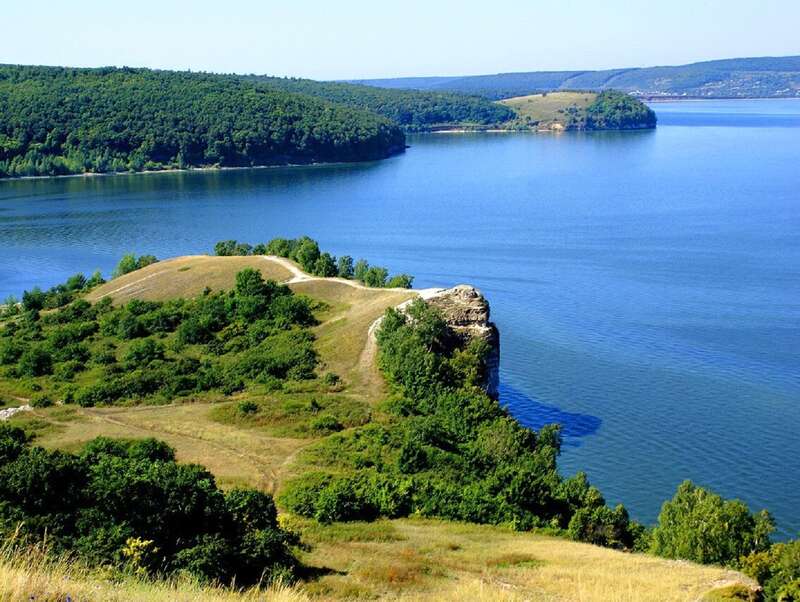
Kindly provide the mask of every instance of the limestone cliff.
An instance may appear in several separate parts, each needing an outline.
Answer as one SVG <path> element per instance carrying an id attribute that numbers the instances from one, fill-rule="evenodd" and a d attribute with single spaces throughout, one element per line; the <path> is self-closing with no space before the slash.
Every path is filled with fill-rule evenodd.
<path id="1" fill-rule="evenodd" d="M 498 328 L 490 320 L 490 310 L 488 300 L 475 288 L 468 285 L 459 285 L 452 288 L 442 290 L 426 297 L 426 302 L 439 310 L 447 323 L 457 335 L 470 339 L 478 338 L 486 341 L 489 345 L 491 351 L 487 359 L 487 372 L 485 386 L 487 393 L 494 399 L 498 398 L 500 348 Z"/>

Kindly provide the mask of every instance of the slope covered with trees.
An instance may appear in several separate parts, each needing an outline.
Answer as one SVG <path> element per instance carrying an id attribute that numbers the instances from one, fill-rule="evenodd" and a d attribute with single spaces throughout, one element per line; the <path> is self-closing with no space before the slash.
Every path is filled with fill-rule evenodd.
<path id="1" fill-rule="evenodd" d="M 405 140 L 400 128 L 376 114 L 293 93 L 234 76 L 121 68 L 82 69 L 0 65 L 0 177 L 102 172 L 207 166 L 245 166 L 381 159 L 403 149 Z"/>
<path id="2" fill-rule="evenodd" d="M 513 117 L 513 113 L 505 107 L 492 103 L 481 97 L 447 92 L 423 92 L 411 90 L 390 90 L 368 86 L 336 82 L 322 82 L 304 79 L 257 77 L 253 79 L 277 89 L 312 96 L 344 105 L 375 112 L 399 124 L 407 131 L 426 131 L 435 126 L 459 124 L 466 125 L 484 126 L 502 123 Z"/>

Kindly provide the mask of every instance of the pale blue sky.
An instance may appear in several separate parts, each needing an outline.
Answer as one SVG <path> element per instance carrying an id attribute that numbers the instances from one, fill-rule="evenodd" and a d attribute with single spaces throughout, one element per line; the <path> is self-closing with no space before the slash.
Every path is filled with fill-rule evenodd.
<path id="1" fill-rule="evenodd" d="M 3 1 L 0 11 L 0 63 L 47 64 L 79 66 L 119 65 L 300 76 L 322 79 L 424 75 L 453 75 L 538 70 L 587 69 L 676 64 L 716 58 L 800 54 L 800 0 L 498 0 L 464 1 L 406 0 L 390 2 L 359 0 L 251 0 L 177 2 L 146 0 L 113 3 L 106 0 Z"/>

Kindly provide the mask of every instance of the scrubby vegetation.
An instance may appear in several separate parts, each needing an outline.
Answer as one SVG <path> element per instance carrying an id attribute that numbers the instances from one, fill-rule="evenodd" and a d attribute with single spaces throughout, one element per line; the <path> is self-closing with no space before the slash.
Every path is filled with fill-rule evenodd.
<path id="1" fill-rule="evenodd" d="M 562 528 L 578 539 L 612 547 L 633 548 L 641 529 L 629 520 L 625 508 L 608 509 L 600 492 L 582 474 L 563 480 L 555 467 L 561 444 L 558 426 L 545 427 L 537 433 L 520 425 L 480 389 L 486 343 L 460 341 L 444 322 L 436 310 L 417 300 L 406 314 L 389 309 L 378 334 L 381 367 L 395 390 L 386 408 L 391 418 L 329 437 L 308 449 L 305 459 L 318 469 L 288 484 L 281 499 L 291 511 L 323 522 L 403 516 L 414 514 L 483 523 L 506 523 L 525 530 L 535 527 Z"/>
<path id="2" fill-rule="evenodd" d="M 21 306 L 0 327 L 0 381 L 23 392 L 42 391 L 54 399 L 90 406 L 149 400 L 157 402 L 214 391 L 230 394 L 256 384 L 273 387 L 283 381 L 313 378 L 317 359 L 308 327 L 315 323 L 310 299 L 294 295 L 287 287 L 263 279 L 259 271 L 248 267 L 237 274 L 234 291 L 209 292 L 194 299 L 177 299 L 164 302 L 131 301 L 120 307 L 113 307 L 110 297 L 93 304 L 79 298 L 55 311 L 43 312 L 49 298 L 43 293 L 25 293 Z"/>
<path id="3" fill-rule="evenodd" d="M 404 148 L 405 140 L 401 129 L 385 118 L 369 112 L 286 91 L 234 76 L 124 68 L 86 69 L 0 65 L 0 177 L 112 172 L 205 166 L 244 166 L 380 159 Z"/>
<path id="4" fill-rule="evenodd" d="M 46 539 L 52 552 L 72 552 L 92 566 L 108 565 L 143 574 L 170 574 L 183 571 L 207 581 L 245 585 L 269 582 L 275 578 L 291 578 L 296 562 L 289 549 L 290 537 L 278 527 L 276 509 L 271 497 L 255 490 L 235 489 L 224 493 L 217 488 L 213 476 L 200 466 L 176 464 L 173 449 L 153 439 L 126 441 L 101 438 L 92 441 L 77 455 L 31 446 L 22 430 L 0 423 L 0 535 L 14 535 L 21 545 Z"/>
<path id="5" fill-rule="evenodd" d="M 273 255 L 290 259 L 299 264 L 303 270 L 310 274 L 322 277 L 335 277 L 358 280 L 367 286 L 375 288 L 411 288 L 413 284 L 413 277 L 407 274 L 390 275 L 387 269 L 379 266 L 370 266 L 366 260 L 360 259 L 354 263 L 353 258 L 348 255 L 337 257 L 327 252 L 321 252 L 318 242 L 306 236 L 295 239 L 276 238 L 265 244 L 252 245 L 234 240 L 220 241 L 215 246 L 215 255 L 222 256 Z"/>

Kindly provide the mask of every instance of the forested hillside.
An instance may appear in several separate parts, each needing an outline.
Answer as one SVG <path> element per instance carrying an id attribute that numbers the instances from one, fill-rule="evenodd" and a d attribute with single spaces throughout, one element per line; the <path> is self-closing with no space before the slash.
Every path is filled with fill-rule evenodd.
<path id="1" fill-rule="evenodd" d="M 800 56 L 728 59 L 702 62 L 685 65 L 591 71 L 540 71 L 457 77 L 430 77 L 364 80 L 360 83 L 387 88 L 396 88 L 443 92 L 455 92 L 482 96 L 491 99 L 511 98 L 555 90 L 600 90 L 615 89 L 643 96 L 675 96 L 719 98 L 782 97 L 800 97 Z"/>
<path id="2" fill-rule="evenodd" d="M 388 120 L 372 113 L 296 94 L 232 76 L 122 68 L 81 69 L 0 65 L 0 177 L 102 172 L 208 166 L 245 166 L 381 159 L 404 148 L 404 136 L 400 128 Z"/>
<path id="3" fill-rule="evenodd" d="M 425 131 L 436 125 L 459 124 L 483 126 L 502 123 L 513 117 L 513 113 L 505 107 L 497 105 L 479 97 L 445 92 L 423 92 L 411 90 L 391 90 L 361 85 L 333 82 L 320 82 L 312 80 L 264 77 L 252 78 L 274 88 L 308 95 L 356 108 L 370 110 L 394 121 L 408 131 Z"/>

